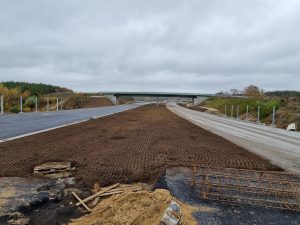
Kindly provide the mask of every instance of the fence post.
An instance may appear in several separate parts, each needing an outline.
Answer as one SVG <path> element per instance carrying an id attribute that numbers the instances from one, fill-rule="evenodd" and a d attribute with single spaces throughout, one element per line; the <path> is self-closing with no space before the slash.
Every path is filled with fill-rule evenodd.
<path id="1" fill-rule="evenodd" d="M 4 113 L 4 97 L 5 96 L 1 95 L 1 115 L 5 114 Z"/>
<path id="2" fill-rule="evenodd" d="M 227 105 L 225 105 L 225 115 L 227 118 Z"/>
<path id="3" fill-rule="evenodd" d="M 273 110 L 272 121 L 272 126 L 275 127 L 275 112 L 276 108 L 277 107 L 273 106 Z"/>
<path id="4" fill-rule="evenodd" d="M 234 106 L 232 104 L 231 111 L 231 118 L 233 118 L 233 112 Z"/>
<path id="5" fill-rule="evenodd" d="M 239 119 L 239 104 L 237 107 L 237 119 Z"/>
<path id="6" fill-rule="evenodd" d="M 258 106 L 258 112 L 257 121 L 259 124 L 260 120 L 260 106 Z"/>
<path id="7" fill-rule="evenodd" d="M 249 106 L 247 104 L 246 113 L 246 120 L 248 120 Z"/>
<path id="8" fill-rule="evenodd" d="M 57 111 L 59 111 L 59 99 L 57 97 Z"/>
<path id="9" fill-rule="evenodd" d="M 20 96 L 20 97 L 20 112 L 21 114 L 23 112 L 22 107 L 23 109 L 22 96 Z"/>
<path id="10" fill-rule="evenodd" d="M 49 112 L 49 97 L 47 97 L 47 112 Z"/>
<path id="11" fill-rule="evenodd" d="M 60 110 L 63 110 L 63 100 L 64 99 L 60 98 Z"/>
<path id="12" fill-rule="evenodd" d="M 35 111 L 38 112 L 38 100 L 36 96 L 35 99 Z"/>

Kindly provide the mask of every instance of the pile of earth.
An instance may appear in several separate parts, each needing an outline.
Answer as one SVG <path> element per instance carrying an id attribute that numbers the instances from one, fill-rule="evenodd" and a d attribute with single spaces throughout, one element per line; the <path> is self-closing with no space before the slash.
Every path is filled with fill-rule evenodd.
<path id="1" fill-rule="evenodd" d="M 169 191 L 164 189 L 157 189 L 154 191 L 126 192 L 112 196 L 103 200 L 94 208 L 90 214 L 87 214 L 80 218 L 72 220 L 68 225 L 84 225 L 88 224 L 99 225 L 112 225 L 110 224 L 119 225 L 123 224 L 140 225 L 155 225 L 160 224 L 160 221 L 171 200 L 173 200 L 180 204 L 182 216 L 180 225 L 196 225 L 197 223 L 193 217 L 192 214 L 196 209 L 190 206 L 181 203 L 171 195 Z"/>

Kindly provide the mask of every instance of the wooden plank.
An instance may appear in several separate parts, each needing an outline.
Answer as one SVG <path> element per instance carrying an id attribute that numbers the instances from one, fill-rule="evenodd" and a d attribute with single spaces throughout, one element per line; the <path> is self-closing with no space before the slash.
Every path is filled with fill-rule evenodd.
<path id="1" fill-rule="evenodd" d="M 124 192 L 125 191 L 114 191 L 110 192 L 107 192 L 100 195 L 98 196 L 101 197 L 117 194 L 120 194 Z"/>
<path id="2" fill-rule="evenodd" d="M 116 194 L 120 194 L 124 192 L 125 191 L 140 191 L 141 189 L 142 188 L 137 188 L 128 190 L 124 190 L 117 188 L 119 189 L 115 189 L 99 195 L 98 197 L 102 197 Z"/>
<path id="3" fill-rule="evenodd" d="M 124 190 L 123 190 L 115 189 L 117 190 L 113 190 L 99 195 L 99 197 L 102 197 L 115 194 L 119 194 L 124 192 Z M 131 189 L 133 190 L 129 190 L 132 191 L 139 191 L 142 189 Z"/>
<path id="4" fill-rule="evenodd" d="M 71 168 L 71 163 L 69 162 L 46 162 L 48 163 L 44 163 L 38 166 L 36 166 L 34 167 L 34 171 L 48 170 L 55 169 L 66 169 Z"/>
<path id="5" fill-rule="evenodd" d="M 75 192 L 72 192 L 73 196 L 86 208 L 89 212 L 91 211 L 87 205 L 79 198 Z"/>
<path id="6" fill-rule="evenodd" d="M 130 187 L 137 186 L 141 187 L 143 185 L 139 184 L 122 184 L 118 187 L 121 188 L 125 188 Z"/>
<path id="7" fill-rule="evenodd" d="M 123 188 L 120 187 L 113 190 L 114 191 L 137 191 L 142 189 L 142 187 L 134 186 L 133 187 L 129 187 Z"/>
<path id="8" fill-rule="evenodd" d="M 106 188 L 102 188 L 102 190 L 82 200 L 82 202 L 84 202 L 84 203 L 89 201 L 99 196 L 100 195 L 105 193 L 112 189 L 113 189 L 119 186 L 120 184 L 118 183 L 113 185 L 112 185 Z M 78 206 L 82 204 L 81 202 L 79 202 L 75 205 Z"/>
<path id="9" fill-rule="evenodd" d="M 34 173 L 44 174 L 48 174 L 61 172 L 65 172 L 72 171 L 72 169 L 68 169 L 69 168 L 65 169 L 54 169 L 44 170 L 34 171 Z"/>
<path id="10" fill-rule="evenodd" d="M 100 198 L 101 197 L 96 197 L 92 204 L 92 206 L 96 206 L 97 205 Z"/>

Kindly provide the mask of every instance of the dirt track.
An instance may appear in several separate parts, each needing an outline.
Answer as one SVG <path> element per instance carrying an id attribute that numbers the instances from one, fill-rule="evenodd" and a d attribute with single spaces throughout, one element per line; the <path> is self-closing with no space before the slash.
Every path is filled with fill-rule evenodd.
<path id="1" fill-rule="evenodd" d="M 0 176 L 30 176 L 34 166 L 47 161 L 59 161 L 68 160 L 73 162 L 79 170 L 75 175 L 77 179 L 91 186 L 96 182 L 105 185 L 109 183 L 138 181 L 147 182 L 155 182 L 161 172 L 167 165 L 178 165 L 182 166 L 196 164 L 207 164 L 218 166 L 259 169 L 278 170 L 279 168 L 220 137 L 190 123 L 168 111 L 165 106 L 145 106 L 133 110 L 75 125 L 0 144 Z"/>

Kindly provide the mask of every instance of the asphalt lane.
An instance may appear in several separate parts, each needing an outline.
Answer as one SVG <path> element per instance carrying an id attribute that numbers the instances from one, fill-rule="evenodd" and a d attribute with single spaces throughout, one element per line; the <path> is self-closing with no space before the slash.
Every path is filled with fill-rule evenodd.
<path id="1" fill-rule="evenodd" d="M 195 124 L 216 134 L 244 148 L 269 160 L 270 162 L 287 170 L 293 172 L 300 174 L 300 132 L 293 132 L 267 126 L 229 118 L 218 116 L 189 109 L 179 106 L 174 103 L 168 105 L 168 107 L 171 111 Z"/>
<path id="2" fill-rule="evenodd" d="M 90 119 L 91 117 L 104 116 L 120 112 L 138 107 L 143 105 L 146 103 L 133 103 L 135 104 L 122 105 L 103 107 L 83 109 L 69 110 L 56 111 L 48 112 L 28 113 L 16 114 L 7 114 L 0 116 L 0 140 L 2 141 L 34 132 L 38 132 L 42 130 L 50 129 L 55 127 L 62 126 L 68 124 Z"/>

